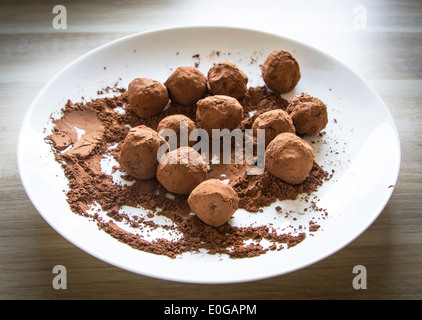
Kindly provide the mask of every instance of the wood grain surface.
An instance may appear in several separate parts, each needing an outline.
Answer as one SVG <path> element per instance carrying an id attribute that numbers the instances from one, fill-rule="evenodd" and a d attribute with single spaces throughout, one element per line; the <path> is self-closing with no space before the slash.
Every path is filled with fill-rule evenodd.
<path id="1" fill-rule="evenodd" d="M 420 140 L 422 112 L 422 1 L 390 0 L 352 1 L 197 1 L 190 0 L 169 1 L 27 1 L 0 1 L 0 280 L 0 299 L 314 299 L 422 299 L 422 186 L 422 144 Z M 16 143 L 21 122 L 31 102 L 46 82 L 65 66 L 86 52 L 108 42 L 133 33 L 159 28 L 185 25 L 220 25 L 245 27 L 268 31 L 299 40 L 322 50 L 347 64 L 368 81 L 383 98 L 395 118 L 401 141 L 402 161 L 399 179 L 391 199 L 379 218 L 359 237 L 345 248 L 324 260 L 296 272 L 269 279 L 238 284 L 208 285 L 187 284 L 154 279 L 119 269 L 95 258 L 69 243 L 47 224 L 32 205 L 20 181 L 16 159 Z M 355 265 L 365 265 L 368 273 L 367 289 L 355 290 L 352 285 L 353 275 L 352 270 Z M 58 3 L 67 8 L 67 30 L 57 30 L 52 27 L 53 8 Z M 67 269 L 67 290 L 55 290 L 52 285 L 54 265 L 64 265 Z M 363 9 L 366 15 L 365 25 L 356 19 Z"/>

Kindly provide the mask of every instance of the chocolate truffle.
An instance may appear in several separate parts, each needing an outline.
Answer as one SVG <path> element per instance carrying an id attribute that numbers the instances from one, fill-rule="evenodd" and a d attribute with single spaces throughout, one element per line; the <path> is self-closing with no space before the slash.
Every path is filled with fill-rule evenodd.
<path id="1" fill-rule="evenodd" d="M 158 164 L 157 156 L 157 152 L 160 146 L 164 143 L 159 137 L 156 131 L 144 125 L 141 125 L 130 129 L 122 145 L 118 159 L 121 166 L 127 173 L 137 179 L 144 180 L 153 178 L 155 176 Z"/>
<path id="2" fill-rule="evenodd" d="M 220 95 L 215 95 L 213 96 L 209 96 L 198 101 L 196 115 L 196 120 L 200 122 L 202 128 L 206 130 L 208 134 L 212 134 L 212 129 L 226 129 L 233 130 L 240 124 L 243 117 L 243 108 L 236 98 Z"/>
<path id="3" fill-rule="evenodd" d="M 204 74 L 202 73 L 196 68 L 188 66 L 183 66 L 185 67 L 180 67 L 175 70 L 164 83 L 168 90 L 170 98 L 173 102 L 183 105 L 192 105 L 196 103 L 199 99 L 203 97 L 206 91 L 207 87 L 207 80 Z"/>
<path id="4" fill-rule="evenodd" d="M 128 99 L 131 110 L 136 113 L 139 117 L 144 118 L 148 118 L 156 115 L 163 111 L 163 110 L 169 101 L 169 96 L 166 87 L 161 83 L 157 81 L 151 79 L 145 78 L 136 78 L 129 83 L 128 90 Z"/>
<path id="5" fill-rule="evenodd" d="M 307 94 L 301 94 L 295 96 L 290 103 L 286 111 L 291 115 L 295 127 L 298 134 L 302 134 L 313 135 L 317 134 L 325 128 L 328 123 L 328 117 L 327 108 L 325 104 L 320 100 Z"/>
<path id="6" fill-rule="evenodd" d="M 233 63 L 231 62 L 223 62 L 215 64 L 209 71 L 208 74 L 208 84 L 211 91 L 214 95 L 225 95 L 233 97 L 239 99 L 246 93 L 247 89 L 248 78 L 246 74 Z"/>
<path id="7" fill-rule="evenodd" d="M 285 132 L 295 133 L 295 128 L 293 122 L 291 118 L 287 112 L 281 109 L 277 109 L 275 110 L 267 111 L 258 116 L 253 123 L 252 128 L 255 131 L 259 129 L 265 129 L 265 147 L 279 134 Z"/>
<path id="8" fill-rule="evenodd" d="M 192 148 L 188 146 L 189 147 L 183 147 L 176 149 L 164 154 L 160 159 L 157 169 L 156 175 L 158 180 L 164 187 L 168 191 L 177 194 L 188 194 L 198 185 L 206 179 L 207 171 L 207 165 L 200 154 Z"/>
<path id="9" fill-rule="evenodd" d="M 239 200 L 237 193 L 235 192 L 233 188 L 217 179 L 209 179 L 198 185 L 191 193 L 188 199 L 188 203 L 191 209 L 197 216 L 201 220 L 205 223 L 214 227 L 218 227 L 226 223 L 231 216 L 235 213 L 238 208 Z"/>
<path id="10" fill-rule="evenodd" d="M 274 176 L 285 182 L 293 185 L 302 183 L 306 178 L 311 170 L 313 165 L 313 149 L 308 143 L 293 133 L 281 133 L 274 138 L 269 144 L 265 153 L 265 165 L 268 172 Z"/>
<path id="11" fill-rule="evenodd" d="M 186 116 L 181 114 L 174 114 L 176 115 L 171 115 L 164 118 L 160 121 L 157 128 L 157 132 L 159 133 L 166 129 L 170 129 L 175 132 L 177 136 L 177 140 L 174 146 L 172 145 L 172 141 L 168 141 L 171 149 L 175 149 L 181 146 L 193 146 L 197 141 L 189 141 L 189 135 L 196 127 L 196 126 L 193 120 Z M 185 141 L 181 141 L 181 126 L 186 129 L 186 141 Z M 186 145 L 181 145 L 181 143 L 185 144 L 185 142 L 188 144 Z"/>
<path id="12" fill-rule="evenodd" d="M 298 63 L 294 56 L 290 53 L 286 51 L 282 50 L 277 50 L 270 53 L 265 61 L 262 66 L 262 76 L 264 81 L 268 88 L 279 93 L 285 93 L 289 92 L 294 89 L 301 77 L 300 67 Z"/>

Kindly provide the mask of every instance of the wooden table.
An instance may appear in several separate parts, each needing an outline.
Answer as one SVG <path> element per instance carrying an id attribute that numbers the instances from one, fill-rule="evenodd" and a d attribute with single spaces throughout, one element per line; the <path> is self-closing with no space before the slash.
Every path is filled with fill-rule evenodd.
<path id="1" fill-rule="evenodd" d="M 0 130 L 1 134 L 0 163 L 0 298 L 5 299 L 422 299 L 422 293 L 422 186 L 420 127 L 422 116 L 422 2 L 392 0 L 352 1 L 280 1 L 173 1 L 60 1 L 67 8 L 67 29 L 53 29 L 53 2 L 47 1 L 0 1 Z M 383 98 L 394 116 L 400 134 L 402 151 L 402 164 L 399 179 L 390 202 L 372 226 L 347 247 L 324 260 L 299 271 L 274 278 L 246 283 L 218 285 L 185 284 L 154 279 L 124 271 L 99 260 L 72 245 L 53 230 L 37 212 L 30 202 L 20 181 L 16 160 L 16 145 L 20 124 L 32 100 L 48 80 L 66 65 L 86 52 L 110 41 L 136 32 L 165 27 L 200 24 L 205 25 L 227 25 L 253 28 L 276 33 L 299 40 L 316 47 L 346 63 L 371 83 Z M 353 275 L 352 270 L 355 265 L 364 265 L 367 269 L 367 289 L 355 290 L 352 285 Z M 67 290 L 55 290 L 52 285 L 54 275 L 52 271 L 55 265 L 64 265 L 67 269 Z"/>

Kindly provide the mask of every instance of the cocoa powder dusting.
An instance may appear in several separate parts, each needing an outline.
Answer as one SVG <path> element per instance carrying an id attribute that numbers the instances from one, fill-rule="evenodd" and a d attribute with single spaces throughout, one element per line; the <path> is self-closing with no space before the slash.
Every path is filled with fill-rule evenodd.
<path id="1" fill-rule="evenodd" d="M 306 236 L 305 231 L 295 234 L 278 232 L 270 226 L 259 226 L 237 227 L 227 223 L 217 229 L 205 224 L 192 213 L 187 202 L 188 195 L 169 194 L 155 178 L 143 181 L 122 175 L 127 184 L 116 182 L 112 174 L 120 170 L 119 164 L 115 166 L 110 174 L 102 171 L 101 161 L 108 157 L 117 159 L 121 145 L 130 128 L 143 124 L 155 130 L 158 124 L 164 117 L 174 114 L 182 114 L 194 120 L 197 106 L 182 106 L 171 102 L 159 115 L 143 120 L 130 110 L 126 90 L 115 87 L 115 96 L 75 103 L 68 101 L 62 111 L 61 118 L 53 121 L 54 128 L 46 140 L 51 146 L 56 160 L 60 163 L 69 182 L 69 189 L 66 193 L 67 201 L 73 212 L 95 221 L 99 228 L 114 238 L 136 249 L 173 258 L 185 252 L 197 252 L 203 248 L 210 254 L 227 254 L 233 258 L 240 258 L 257 256 L 265 253 L 269 250 L 279 250 L 292 247 L 304 240 Z M 207 178 L 229 179 L 229 183 L 239 196 L 239 207 L 259 215 L 259 211 L 278 200 L 295 199 L 300 195 L 313 192 L 327 179 L 328 174 L 315 162 L 308 177 L 302 184 L 293 186 L 283 182 L 266 172 L 260 175 L 246 175 L 246 165 L 238 164 L 210 164 Z M 263 112 L 276 109 L 286 109 L 288 102 L 264 87 L 249 88 L 243 99 L 239 100 L 245 110 L 240 128 L 251 128 L 254 119 Z M 163 237 L 148 239 L 142 235 L 156 230 L 163 230 L 178 237 L 170 240 Z M 149 213 L 144 216 L 131 215 L 122 210 L 125 206 L 144 209 Z M 173 224 L 159 224 L 153 221 L 155 216 L 162 216 L 171 220 Z M 264 238 L 272 244 L 266 249 L 258 242 Z M 84 130 L 83 138 L 78 139 L 75 127 Z M 275 213 L 279 213 L 281 209 L 277 207 Z M 313 225 L 311 231 L 315 231 L 317 227 Z M 130 226 L 130 230 L 121 226 Z"/>

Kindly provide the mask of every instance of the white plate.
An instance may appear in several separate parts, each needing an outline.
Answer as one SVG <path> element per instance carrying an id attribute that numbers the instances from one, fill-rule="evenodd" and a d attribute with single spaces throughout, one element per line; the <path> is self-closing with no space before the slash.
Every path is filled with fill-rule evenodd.
<path id="1" fill-rule="evenodd" d="M 363 80 L 346 66 L 327 55 L 306 45 L 276 35 L 250 30 L 221 27 L 188 27 L 140 33 L 112 42 L 86 54 L 69 65 L 48 82 L 34 100 L 26 115 L 21 128 L 18 145 L 18 161 L 21 179 L 29 197 L 43 218 L 59 233 L 76 246 L 96 257 L 113 265 L 136 273 L 168 280 L 197 283 L 225 283 L 255 280 L 284 274 L 310 265 L 340 250 L 367 229 L 383 210 L 391 195 L 398 176 L 400 164 L 400 143 L 395 124 L 389 110 L 374 90 Z M 117 241 L 98 229 L 95 223 L 70 212 L 63 190 L 67 189 L 67 182 L 48 145 L 44 141 L 52 112 L 57 115 L 67 100 L 78 101 L 97 97 L 98 90 L 119 81 L 119 86 L 126 86 L 134 77 L 149 77 L 163 82 L 175 67 L 199 63 L 199 69 L 206 74 L 213 62 L 230 60 L 238 64 L 249 76 L 251 86 L 262 85 L 259 66 L 270 52 L 280 48 L 293 52 L 301 65 L 302 78 L 294 91 L 284 96 L 290 100 L 294 94 L 306 92 L 321 99 L 328 105 L 329 121 L 325 135 L 315 144 L 316 160 L 329 171 L 336 170 L 333 178 L 324 184 L 317 193 L 320 207 L 326 208 L 329 214 L 325 219 L 317 218 L 321 228 L 296 246 L 285 250 L 275 251 L 253 258 L 231 259 L 223 255 L 185 254 L 175 259 L 139 251 Z M 233 223 L 242 223 L 242 218 L 255 220 L 255 226 L 270 221 L 283 226 L 307 222 L 315 213 L 283 215 L 276 216 L 274 206 L 280 205 L 287 209 L 301 211 L 302 200 L 275 203 L 261 214 L 238 213 Z M 199 53 L 200 59 L 192 58 Z"/>

